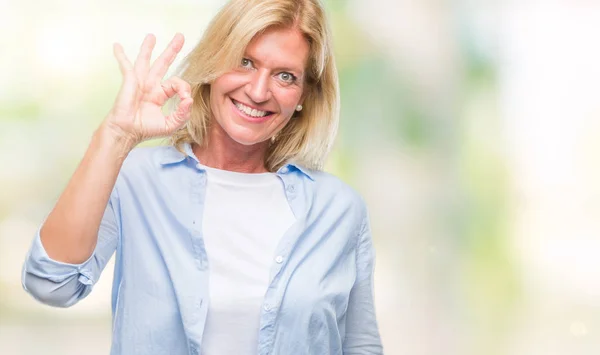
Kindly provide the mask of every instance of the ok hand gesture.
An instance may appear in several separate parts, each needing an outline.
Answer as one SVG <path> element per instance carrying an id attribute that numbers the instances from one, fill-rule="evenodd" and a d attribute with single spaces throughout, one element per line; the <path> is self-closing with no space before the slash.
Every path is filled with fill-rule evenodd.
<path id="1" fill-rule="evenodd" d="M 178 33 L 174 37 L 161 55 L 150 66 L 150 59 L 157 38 L 150 34 L 146 36 L 134 64 L 132 64 L 126 56 L 121 45 L 117 43 L 114 46 L 114 54 L 119 64 L 123 79 L 121 86 L 113 107 L 105 121 L 106 126 L 119 137 L 128 140 L 134 145 L 144 140 L 156 137 L 168 136 L 181 127 L 189 120 L 191 107 L 193 102 L 190 85 L 180 78 L 175 76 L 163 81 L 164 76 L 183 46 L 184 36 Z M 179 96 L 180 101 L 176 109 L 166 117 L 161 109 L 168 99 L 176 95 Z"/>

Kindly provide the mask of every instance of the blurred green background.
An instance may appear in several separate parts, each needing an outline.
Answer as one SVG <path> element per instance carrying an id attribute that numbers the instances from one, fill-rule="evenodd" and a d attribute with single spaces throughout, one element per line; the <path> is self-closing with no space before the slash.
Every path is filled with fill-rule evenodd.
<path id="1" fill-rule="evenodd" d="M 600 353 L 600 77 L 600 1 L 489 1 L 325 0 L 334 32 L 341 86 L 342 106 L 340 133 L 326 169 L 358 189 L 368 202 L 378 257 L 375 279 L 376 307 L 386 354 L 437 355 L 575 355 Z M 112 42 L 121 42 L 131 58 L 147 32 L 157 34 L 157 48 L 163 48 L 176 31 L 186 35 L 185 54 L 192 48 L 223 1 L 177 0 L 83 2 L 62 0 L 34 1 L 0 1 L 0 278 L 0 353 L 10 355 L 35 354 L 108 354 L 110 345 L 110 291 L 112 263 L 90 296 L 70 309 L 55 309 L 36 303 L 20 287 L 20 268 L 38 226 L 51 209 L 86 148 L 92 133 L 110 108 L 121 80 L 112 52 Z"/>

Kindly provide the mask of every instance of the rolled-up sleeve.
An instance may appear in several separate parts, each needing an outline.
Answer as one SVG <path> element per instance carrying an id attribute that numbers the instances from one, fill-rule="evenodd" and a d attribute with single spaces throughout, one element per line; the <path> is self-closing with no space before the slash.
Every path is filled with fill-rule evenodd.
<path id="1" fill-rule="evenodd" d="M 73 264 L 65 263 L 54 260 L 49 257 L 41 242 L 39 230 L 36 235 L 24 263 L 22 271 L 22 284 L 24 289 L 36 299 L 45 304 L 57 307 L 67 307 L 71 306 L 88 295 L 99 278 L 102 271 L 116 249 L 119 238 L 119 225 L 114 206 L 117 201 L 113 192 L 102 219 L 99 230 L 97 243 L 94 251 L 88 260 L 80 264 Z"/>
<path id="2" fill-rule="evenodd" d="M 343 344 L 343 354 L 346 355 L 354 354 L 359 355 L 378 355 L 383 354 L 383 350 L 380 337 L 375 311 L 373 291 L 373 283 L 375 252 L 372 240 L 368 217 L 365 217 L 358 240 L 356 252 L 357 274 L 356 280 L 350 294 L 346 320 L 346 335 Z"/>

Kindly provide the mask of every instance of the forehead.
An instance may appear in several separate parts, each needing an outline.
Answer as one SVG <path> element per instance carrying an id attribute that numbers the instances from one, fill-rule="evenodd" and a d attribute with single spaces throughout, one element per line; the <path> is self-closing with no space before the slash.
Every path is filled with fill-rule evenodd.
<path id="1" fill-rule="evenodd" d="M 305 69 L 309 54 L 309 45 L 307 41 L 299 30 L 291 28 L 282 28 L 272 27 L 259 34 L 253 38 L 246 48 L 246 55 L 251 56 L 256 60 L 260 61 L 262 65 L 274 68 L 288 68 L 302 71 Z"/>

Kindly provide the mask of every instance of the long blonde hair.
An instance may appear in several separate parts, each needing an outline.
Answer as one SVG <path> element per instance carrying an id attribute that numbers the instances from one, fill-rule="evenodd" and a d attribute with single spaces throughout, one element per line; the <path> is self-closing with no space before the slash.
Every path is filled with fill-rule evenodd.
<path id="1" fill-rule="evenodd" d="M 271 26 L 296 28 L 303 34 L 310 46 L 309 57 L 306 68 L 303 110 L 294 114 L 294 116 L 272 141 L 265 157 L 265 167 L 270 171 L 275 171 L 289 160 L 311 169 L 321 169 L 335 139 L 339 118 L 339 98 L 338 77 L 331 44 L 331 35 L 325 17 L 324 9 L 318 0 L 230 0 L 212 20 L 198 44 L 185 59 L 181 71 L 181 77 L 191 84 L 194 101 L 190 121 L 181 129 L 175 132 L 171 138 L 174 145 L 180 149 L 183 143 L 195 143 L 200 145 L 206 142 L 211 117 L 210 100 L 210 85 L 217 77 L 238 66 L 250 41 Z"/>

